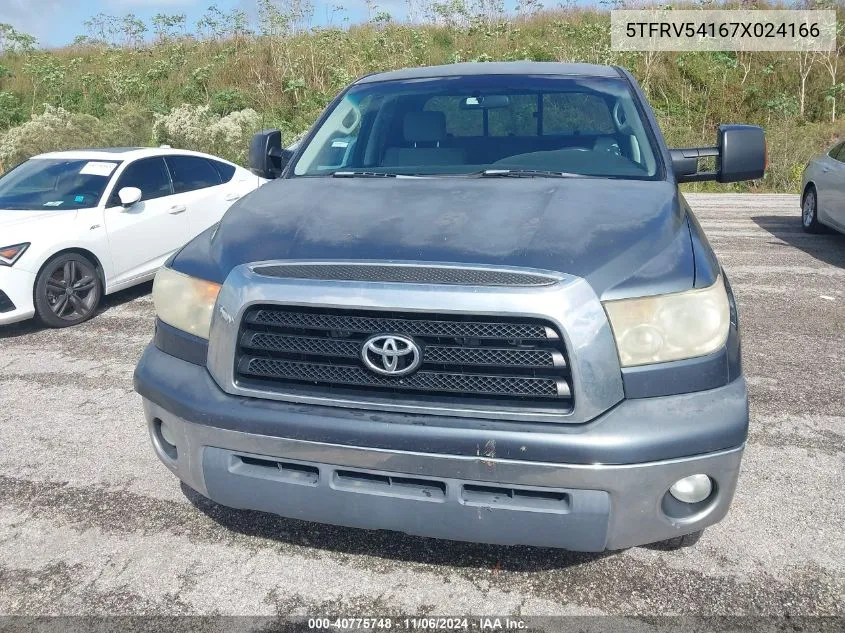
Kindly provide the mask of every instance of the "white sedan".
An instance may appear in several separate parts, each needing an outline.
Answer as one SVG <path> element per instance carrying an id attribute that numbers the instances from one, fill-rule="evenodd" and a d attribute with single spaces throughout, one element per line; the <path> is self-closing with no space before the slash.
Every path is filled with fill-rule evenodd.
<path id="1" fill-rule="evenodd" d="M 266 182 L 243 168 L 213 156 L 168 148 L 118 148 L 48 153 L 30 159 L 0 177 L 0 325 L 37 316 L 46 326 L 59 327 L 76 325 L 94 314 L 102 296 L 152 279 L 157 269 L 170 255 L 194 237 L 218 222 L 232 203 Z"/>
<path id="2" fill-rule="evenodd" d="M 801 206 L 803 228 L 808 233 L 822 233 L 833 229 L 845 233 L 845 141 L 838 143 L 825 153 L 810 160 L 803 173 Z"/>

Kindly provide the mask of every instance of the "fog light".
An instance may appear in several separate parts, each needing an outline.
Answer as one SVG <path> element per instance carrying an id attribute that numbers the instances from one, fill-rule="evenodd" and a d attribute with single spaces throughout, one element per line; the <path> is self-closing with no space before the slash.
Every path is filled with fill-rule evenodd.
<path id="1" fill-rule="evenodd" d="M 176 447 L 176 442 L 170 431 L 169 427 L 166 423 L 162 422 L 160 424 L 160 430 L 161 436 L 164 441 L 171 446 Z"/>
<path id="2" fill-rule="evenodd" d="M 682 502 L 692 504 L 702 502 L 709 497 L 713 488 L 712 480 L 706 474 L 696 474 L 681 479 L 675 482 L 669 489 L 670 494 L 676 499 Z"/>

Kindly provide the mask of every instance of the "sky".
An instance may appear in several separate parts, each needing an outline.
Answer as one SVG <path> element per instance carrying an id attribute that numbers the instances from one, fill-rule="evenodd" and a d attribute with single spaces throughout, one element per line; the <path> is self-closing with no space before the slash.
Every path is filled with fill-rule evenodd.
<path id="1" fill-rule="evenodd" d="M 37 36 L 40 45 L 49 47 L 60 46 L 71 43 L 76 36 L 85 33 L 84 21 L 101 12 L 111 15 L 121 15 L 132 13 L 148 22 L 157 13 L 184 13 L 191 25 L 203 16 L 208 6 L 214 4 L 225 13 L 236 7 L 242 9 L 254 17 L 256 13 L 256 0 L 0 0 L 0 23 L 9 23 L 16 29 Z M 341 20 L 336 12 L 332 18 L 332 8 L 341 4 L 353 23 L 365 21 L 368 16 L 366 0 L 313 0 L 315 5 L 314 24 L 327 24 L 331 19 L 336 26 Z M 404 17 L 406 9 L 404 0 L 375 0 L 378 5 L 396 18 Z"/>

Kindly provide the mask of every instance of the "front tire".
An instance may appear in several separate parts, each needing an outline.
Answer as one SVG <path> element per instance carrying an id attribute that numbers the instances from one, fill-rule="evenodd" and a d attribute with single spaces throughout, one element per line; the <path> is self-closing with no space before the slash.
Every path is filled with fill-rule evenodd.
<path id="1" fill-rule="evenodd" d="M 42 323 L 49 327 L 60 328 L 76 325 L 85 321 L 95 314 L 102 295 L 102 286 L 95 265 L 86 257 L 77 253 L 67 253 L 53 258 L 44 265 L 36 278 L 34 297 L 37 316 Z"/>
<path id="2" fill-rule="evenodd" d="M 805 232 L 816 234 L 825 232 L 825 227 L 818 221 L 818 211 L 817 192 L 814 186 L 810 185 L 805 192 L 802 202 L 802 226 Z"/>

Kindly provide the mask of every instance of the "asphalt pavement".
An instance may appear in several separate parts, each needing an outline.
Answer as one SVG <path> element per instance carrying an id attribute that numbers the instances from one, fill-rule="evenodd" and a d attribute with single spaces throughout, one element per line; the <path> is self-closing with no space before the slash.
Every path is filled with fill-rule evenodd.
<path id="1" fill-rule="evenodd" d="M 447 614 L 790 615 L 845 615 L 845 235 L 806 235 L 801 230 L 797 195 L 688 195 L 733 285 L 739 303 L 745 368 L 751 396 L 751 428 L 737 493 L 728 518 L 706 531 L 696 546 L 676 552 L 649 546 L 598 555 L 543 549 L 477 545 L 311 524 L 219 507 L 183 487 L 151 452 L 139 396 L 132 389 L 132 368 L 154 331 L 150 284 L 108 298 L 105 309 L 90 322 L 68 330 L 47 330 L 30 322 L 0 329 L 0 614 L 34 615 L 65 614 Z"/>

